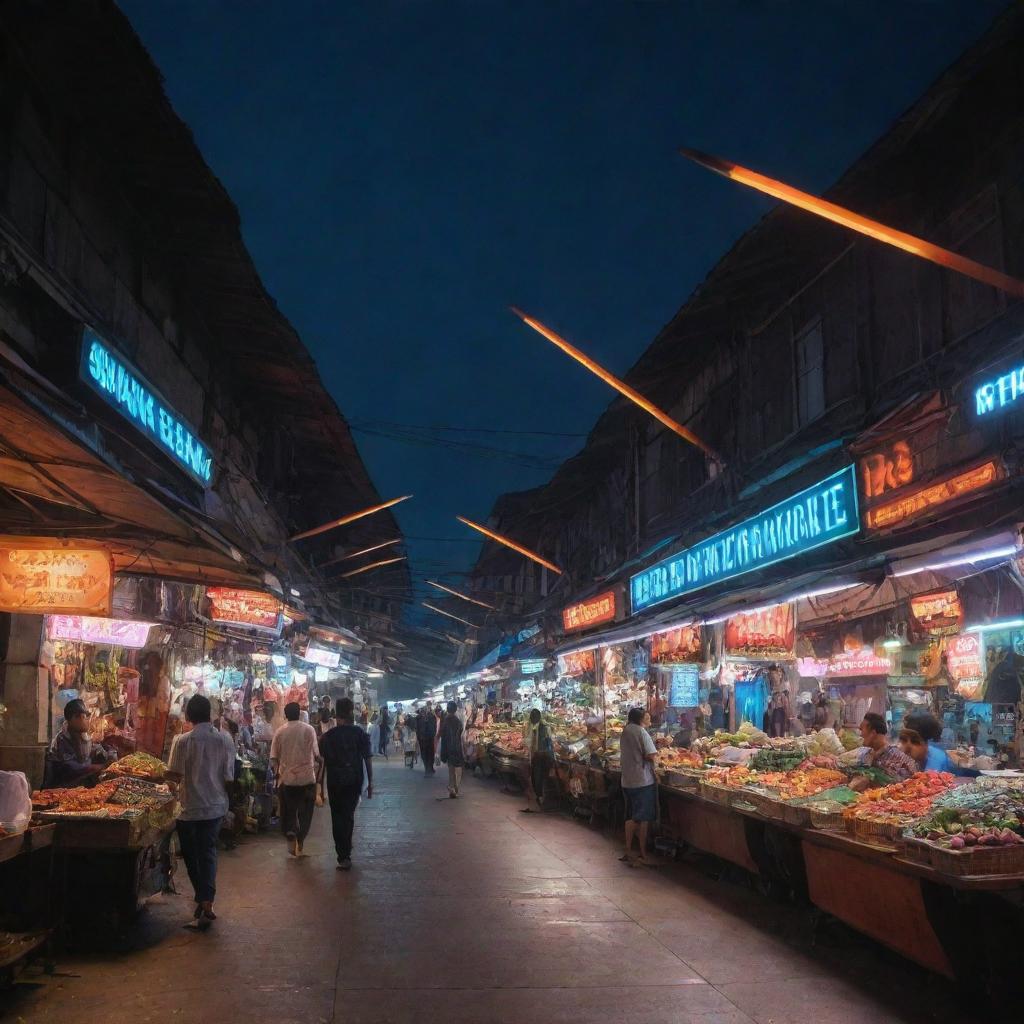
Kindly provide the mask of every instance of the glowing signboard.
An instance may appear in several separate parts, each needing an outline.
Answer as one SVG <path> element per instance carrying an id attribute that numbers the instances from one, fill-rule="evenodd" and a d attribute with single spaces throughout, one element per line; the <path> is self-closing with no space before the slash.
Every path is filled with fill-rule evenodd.
<path id="1" fill-rule="evenodd" d="M 46 624 L 47 634 L 50 639 L 70 640 L 98 644 L 104 644 L 136 649 L 145 648 L 152 623 L 96 617 L 71 615 L 48 615 Z"/>
<path id="2" fill-rule="evenodd" d="M 341 658 L 341 653 L 309 642 L 305 651 L 301 656 L 304 660 L 315 665 L 327 668 L 338 668 Z"/>
<path id="3" fill-rule="evenodd" d="M 280 629 L 280 619 L 282 604 L 280 600 L 264 592 L 228 587 L 207 587 L 206 596 L 210 603 L 210 617 L 212 621 L 276 630 Z"/>
<path id="4" fill-rule="evenodd" d="M 614 620 L 616 613 L 616 596 L 614 590 L 609 590 L 579 603 L 563 608 L 563 629 L 567 633 L 588 628 L 592 626 Z"/>
<path id="5" fill-rule="evenodd" d="M 986 416 L 1002 410 L 1009 406 L 1015 405 L 1024 394 L 1024 364 L 1003 375 L 981 384 L 975 391 L 975 408 L 978 416 Z"/>
<path id="6" fill-rule="evenodd" d="M 110 553 L 103 549 L 63 545 L 53 541 L 39 542 L 27 538 L 9 537 L 0 539 L 0 611 L 41 614 L 46 613 L 109 615 L 112 592 L 113 570 Z"/>
<path id="7" fill-rule="evenodd" d="M 543 659 L 529 659 L 520 662 L 519 668 L 522 675 L 535 675 L 544 672 L 545 662 Z"/>
<path id="8" fill-rule="evenodd" d="M 799 555 L 856 533 L 860 530 L 855 468 L 852 464 L 761 513 L 656 564 L 630 578 L 631 605 L 634 612 Z"/>
<path id="9" fill-rule="evenodd" d="M 938 483 L 919 488 L 902 497 L 870 509 L 866 513 L 866 525 L 873 530 L 897 526 L 915 518 L 934 508 L 951 502 L 965 495 L 984 489 L 1000 479 L 1002 475 L 998 461 L 992 459 Z"/>
<path id="10" fill-rule="evenodd" d="M 684 664 L 672 667 L 670 679 L 668 705 L 677 708 L 683 708 L 696 707 L 699 703 L 699 666 L 695 664 Z"/>
<path id="11" fill-rule="evenodd" d="M 963 612 L 957 589 L 951 589 L 915 596 L 910 599 L 911 616 L 921 631 L 936 636 L 954 634 L 958 632 L 963 622 Z"/>
<path id="12" fill-rule="evenodd" d="M 211 452 L 195 435 L 184 419 L 164 401 L 157 390 L 122 356 L 116 352 L 89 327 L 85 327 L 83 333 L 80 376 L 114 408 L 183 470 L 204 487 L 212 482 L 213 464 Z"/>

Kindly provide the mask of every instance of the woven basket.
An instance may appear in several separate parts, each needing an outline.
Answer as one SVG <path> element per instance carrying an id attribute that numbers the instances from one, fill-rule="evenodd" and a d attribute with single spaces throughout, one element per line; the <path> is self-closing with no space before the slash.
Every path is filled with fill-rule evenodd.
<path id="1" fill-rule="evenodd" d="M 905 841 L 905 851 L 909 859 L 928 864 L 936 870 L 952 876 L 1011 875 L 1024 873 L 1024 846 L 976 847 L 954 850 L 939 846 L 927 840 L 906 836 Z"/>
<path id="2" fill-rule="evenodd" d="M 810 816 L 810 824 L 816 829 L 842 831 L 846 830 L 846 819 L 842 811 L 831 811 L 819 810 L 812 806 L 808 808 Z"/>
<path id="3" fill-rule="evenodd" d="M 722 786 L 703 780 L 699 784 L 699 791 L 701 796 L 710 801 L 728 807 L 731 805 L 736 789 Z"/>
<path id="4" fill-rule="evenodd" d="M 855 836 L 869 841 L 883 839 L 891 843 L 898 843 L 902 841 L 905 824 L 894 824 L 872 821 L 852 816 L 847 819 L 850 830 Z"/>

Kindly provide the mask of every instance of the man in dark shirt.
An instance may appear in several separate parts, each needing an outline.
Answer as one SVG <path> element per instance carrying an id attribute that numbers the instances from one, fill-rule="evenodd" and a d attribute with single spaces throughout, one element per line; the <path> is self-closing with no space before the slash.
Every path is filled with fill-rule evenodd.
<path id="1" fill-rule="evenodd" d="M 435 758 L 435 744 L 437 736 L 437 720 L 432 707 L 432 702 L 428 700 L 425 708 L 417 721 L 417 729 L 421 755 L 426 775 L 435 774 L 434 762 Z"/>
<path id="2" fill-rule="evenodd" d="M 81 699 L 72 699 L 64 707 L 65 723 L 53 740 L 47 757 L 45 786 L 53 788 L 72 787 L 91 783 L 99 772 L 103 771 L 110 759 L 102 748 L 91 743 L 88 731 L 89 712 Z"/>
<path id="3" fill-rule="evenodd" d="M 338 724 L 322 736 L 320 741 L 327 791 L 331 809 L 333 834 L 336 850 L 339 870 L 351 870 L 352 839 L 354 824 L 354 814 L 362 792 L 365 768 L 366 798 L 372 799 L 372 758 L 368 733 L 354 724 L 354 705 L 350 698 L 342 698 L 337 703 L 336 712 Z"/>

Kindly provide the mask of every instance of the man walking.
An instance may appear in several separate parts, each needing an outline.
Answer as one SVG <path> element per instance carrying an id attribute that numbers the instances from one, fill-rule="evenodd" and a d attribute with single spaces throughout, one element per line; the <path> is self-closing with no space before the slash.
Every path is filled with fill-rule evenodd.
<path id="1" fill-rule="evenodd" d="M 625 852 L 620 859 L 632 866 L 649 863 L 647 856 L 647 839 L 650 822 L 657 820 L 657 791 L 654 766 L 657 756 L 656 747 L 649 733 L 642 725 L 645 713 L 642 708 L 634 707 L 628 712 L 628 721 L 620 740 L 621 784 L 626 803 Z M 639 840 L 639 853 L 638 862 L 633 861 L 632 850 L 634 837 Z"/>
<path id="2" fill-rule="evenodd" d="M 372 756 L 367 733 L 354 724 L 354 707 L 351 699 L 343 698 L 337 702 L 338 725 L 323 736 L 320 744 L 324 765 L 327 790 L 331 809 L 333 833 L 339 870 L 351 870 L 352 839 L 354 824 L 354 814 L 361 795 L 365 770 L 367 800 L 372 798 Z"/>
<path id="3" fill-rule="evenodd" d="M 379 725 L 378 754 L 388 758 L 388 745 L 392 727 L 388 708 L 386 703 L 380 706 Z"/>
<path id="4" fill-rule="evenodd" d="M 464 730 L 456 712 L 457 708 L 455 700 L 447 703 L 447 714 L 442 724 L 440 743 L 440 759 L 447 764 L 449 776 L 449 799 L 458 798 L 463 768 L 465 763 L 462 738 Z"/>
<path id="5" fill-rule="evenodd" d="M 180 847 L 193 888 L 196 906 L 191 927 L 205 931 L 216 918 L 213 909 L 217 864 L 217 843 L 221 822 L 229 808 L 227 784 L 233 781 L 235 766 L 235 748 L 229 736 L 212 727 L 210 701 L 204 696 L 196 694 L 186 704 L 186 718 L 193 726 L 192 730 L 175 738 L 170 753 L 167 781 L 178 788 L 178 799 L 183 809 L 177 823 Z"/>
<path id="6" fill-rule="evenodd" d="M 425 709 L 418 719 L 418 737 L 421 755 L 425 770 L 425 775 L 435 774 L 434 762 L 435 754 L 435 743 L 437 735 L 437 720 L 434 713 L 431 701 L 427 701 Z"/>
<path id="7" fill-rule="evenodd" d="M 310 829 L 316 795 L 316 782 L 319 759 L 317 731 L 313 726 L 300 720 L 300 704 L 291 701 L 284 709 L 286 724 L 275 732 L 271 745 L 270 762 L 280 786 L 280 817 L 282 830 L 289 842 L 289 853 L 294 857 L 302 856 L 304 841 Z"/>

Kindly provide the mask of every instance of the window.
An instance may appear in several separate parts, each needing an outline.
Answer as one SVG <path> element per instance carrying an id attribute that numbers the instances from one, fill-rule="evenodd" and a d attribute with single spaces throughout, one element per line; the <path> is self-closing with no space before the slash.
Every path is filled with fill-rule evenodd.
<path id="1" fill-rule="evenodd" d="M 805 328 L 797 335 L 795 349 L 797 405 L 797 426 L 802 427 L 819 418 L 825 410 L 824 371 L 824 352 L 822 322 L 819 318 Z"/>

